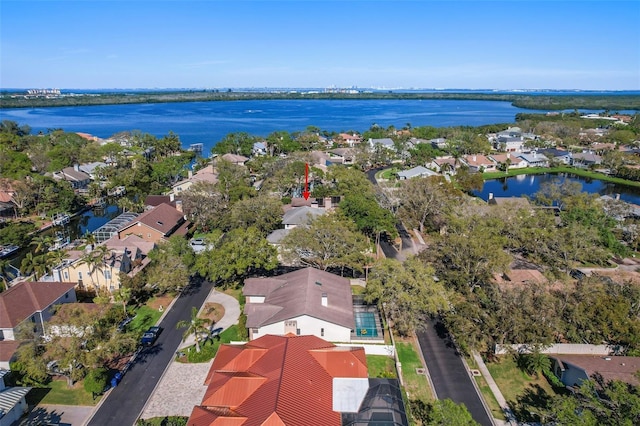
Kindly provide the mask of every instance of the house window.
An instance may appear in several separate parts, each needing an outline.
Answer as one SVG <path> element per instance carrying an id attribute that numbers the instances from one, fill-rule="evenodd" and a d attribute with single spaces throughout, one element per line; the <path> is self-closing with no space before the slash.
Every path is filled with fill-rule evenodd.
<path id="1" fill-rule="evenodd" d="M 78 280 L 81 281 L 83 279 L 82 274 L 82 272 L 78 271 Z"/>
<path id="2" fill-rule="evenodd" d="M 301 331 L 298 327 L 296 330 L 296 334 L 299 335 L 301 335 Z"/>
<path id="3" fill-rule="evenodd" d="M 115 289 L 115 286 L 113 285 L 110 286 L 110 290 L 112 293 Z"/>
<path id="4" fill-rule="evenodd" d="M 69 298 L 69 294 L 68 291 L 65 295 L 65 299 L 68 299 Z"/>
<path id="5" fill-rule="evenodd" d="M 321 327 L 321 337 L 324 337 L 324 332 L 325 332 L 323 327 L 322 329 Z"/>
<path id="6" fill-rule="evenodd" d="M 148 238 L 151 238 L 151 234 L 149 233 L 147 234 Z"/>
<path id="7" fill-rule="evenodd" d="M 63 272 L 64 279 L 68 281 L 69 279 L 69 273 L 66 271 Z"/>
<path id="8" fill-rule="evenodd" d="M 31 320 L 34 324 L 36 321 L 35 315 L 34 314 L 31 318 Z"/>
<path id="9" fill-rule="evenodd" d="M 104 276 L 106 280 L 110 280 L 111 278 L 111 271 L 109 270 L 105 270 L 104 272 Z"/>
<path id="10" fill-rule="evenodd" d="M 259 330 L 258 328 L 252 328 L 252 334 L 256 334 L 260 331 Z"/>

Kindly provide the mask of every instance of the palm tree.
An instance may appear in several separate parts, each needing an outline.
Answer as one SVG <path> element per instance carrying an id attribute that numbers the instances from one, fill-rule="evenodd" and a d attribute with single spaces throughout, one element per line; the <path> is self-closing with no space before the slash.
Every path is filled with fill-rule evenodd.
<path id="1" fill-rule="evenodd" d="M 34 280 L 37 281 L 46 271 L 46 264 L 44 255 L 37 256 L 33 256 L 33 253 L 28 253 L 22 261 L 21 266 L 22 273 L 27 276 L 33 274 L 34 276 Z"/>
<path id="2" fill-rule="evenodd" d="M 200 346 L 201 334 L 207 332 L 207 328 L 206 326 L 210 324 L 212 320 L 205 318 L 198 318 L 198 308 L 192 306 L 191 319 L 189 320 L 183 320 L 178 322 L 176 326 L 177 329 L 187 327 L 183 335 L 183 343 L 189 335 L 194 334 L 195 336 L 196 351 L 200 353 Z"/>
<path id="3" fill-rule="evenodd" d="M 129 288 L 121 287 L 118 291 L 113 294 L 114 300 L 122 303 L 125 316 L 126 317 L 127 316 L 127 312 L 126 308 L 127 304 L 131 298 L 132 294 L 132 292 L 131 288 Z"/>
<path id="4" fill-rule="evenodd" d="M 33 238 L 31 245 L 36 245 L 35 252 L 36 253 L 44 252 L 48 250 L 51 246 L 53 242 L 53 240 L 51 236 L 47 236 L 41 235 Z"/>
<path id="5" fill-rule="evenodd" d="M 50 252 L 46 255 L 47 259 L 47 263 L 51 266 L 51 270 L 60 266 L 63 266 L 64 260 L 68 257 L 68 253 L 63 250 L 55 250 Z"/>
<path id="6" fill-rule="evenodd" d="M 3 284 L 3 288 L 0 288 L 0 292 L 6 290 L 8 290 L 8 281 L 7 276 L 5 271 L 8 267 L 10 265 L 10 261 L 7 259 L 3 259 L 5 260 L 0 260 L 0 280 L 1 280 Z"/>

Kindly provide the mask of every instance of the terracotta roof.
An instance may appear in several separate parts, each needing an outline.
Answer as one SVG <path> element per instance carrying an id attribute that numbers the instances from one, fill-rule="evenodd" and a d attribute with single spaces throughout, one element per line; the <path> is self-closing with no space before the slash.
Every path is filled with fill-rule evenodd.
<path id="1" fill-rule="evenodd" d="M 13 328 L 35 313 L 43 310 L 49 306 L 67 292 L 73 289 L 76 284 L 67 282 L 22 282 L 10 288 L 6 291 L 0 294 L 0 328 Z"/>
<path id="2" fill-rule="evenodd" d="M 163 203 L 150 210 L 145 212 L 137 217 L 128 225 L 120 230 L 123 231 L 139 223 L 143 224 L 162 233 L 165 236 L 169 235 L 180 222 L 181 224 L 184 219 L 183 214 L 169 204 Z"/>
<path id="3" fill-rule="evenodd" d="M 264 303 L 247 303 L 244 308 L 247 315 L 247 327 L 260 327 L 303 315 L 307 315 L 319 319 L 351 329 L 355 328 L 351 290 L 349 280 L 330 273 L 309 267 L 273 278 L 251 278 L 246 280 L 243 289 L 243 295 L 265 296 Z M 327 295 L 327 306 L 322 305 L 322 295 Z"/>
<path id="4" fill-rule="evenodd" d="M 596 373 L 601 375 L 605 381 L 618 380 L 636 386 L 640 385 L 640 381 L 636 375 L 640 368 L 640 357 L 620 356 L 611 356 L 607 357 L 587 355 L 558 355 L 553 357 L 560 360 L 564 363 L 569 363 L 584 370 L 591 377 Z"/>
<path id="5" fill-rule="evenodd" d="M 477 167 L 479 166 L 488 165 L 494 165 L 493 161 L 483 155 L 477 154 L 475 155 L 468 155 L 463 158 L 468 165 Z"/>
<path id="6" fill-rule="evenodd" d="M 267 335 L 243 345 L 222 345 L 211 367 L 208 377 L 208 388 L 200 407 L 195 407 L 188 422 L 188 426 L 221 425 L 304 425 L 312 423 L 317 426 L 330 425 L 341 425 L 341 413 L 333 410 L 333 378 L 367 378 L 367 365 L 363 348 L 340 348 L 315 336 L 297 336 L 290 334 L 286 336 Z"/>

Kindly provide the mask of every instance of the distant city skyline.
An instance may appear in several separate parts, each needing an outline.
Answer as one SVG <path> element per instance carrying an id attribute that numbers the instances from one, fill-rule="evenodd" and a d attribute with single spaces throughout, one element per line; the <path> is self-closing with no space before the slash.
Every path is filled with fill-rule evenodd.
<path id="1" fill-rule="evenodd" d="M 329 1 L 245 1 L 156 1 L 146 0 L 118 1 L 68 1 L 2 0 L 0 15 L 0 88 L 116 89 L 170 88 L 201 89 L 230 88 L 312 88 L 461 89 L 640 90 L 640 1 L 402 1 Z"/>

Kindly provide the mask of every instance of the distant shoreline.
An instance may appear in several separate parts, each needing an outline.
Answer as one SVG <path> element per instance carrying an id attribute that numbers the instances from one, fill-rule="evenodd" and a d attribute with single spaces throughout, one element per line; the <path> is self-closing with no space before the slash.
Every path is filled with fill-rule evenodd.
<path id="1" fill-rule="evenodd" d="M 277 92 L 195 90 L 191 91 L 134 91 L 126 93 L 121 92 L 62 95 L 58 97 L 24 97 L 25 93 L 16 93 L 2 92 L 0 99 L 0 109 L 19 108 L 42 108 L 72 106 L 110 105 L 127 104 L 230 101 L 253 100 L 480 100 L 509 102 L 515 107 L 526 109 L 555 111 L 571 109 L 606 110 L 613 112 L 623 110 L 640 111 L 640 95 L 618 94 L 597 94 L 586 92 L 559 95 L 547 94 L 498 94 L 467 92 L 371 92 L 351 93 Z"/>

